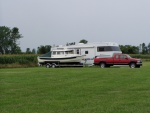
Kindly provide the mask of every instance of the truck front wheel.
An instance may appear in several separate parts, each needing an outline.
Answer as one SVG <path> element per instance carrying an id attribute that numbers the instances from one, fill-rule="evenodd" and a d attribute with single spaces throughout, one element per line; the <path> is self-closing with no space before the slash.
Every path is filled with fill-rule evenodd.
<path id="1" fill-rule="evenodd" d="M 130 68 L 135 68 L 136 66 L 136 64 L 135 63 L 131 63 L 130 66 Z"/>
<path id="2" fill-rule="evenodd" d="M 103 62 L 101 62 L 100 65 L 101 68 L 105 68 L 106 66 L 107 65 Z"/>

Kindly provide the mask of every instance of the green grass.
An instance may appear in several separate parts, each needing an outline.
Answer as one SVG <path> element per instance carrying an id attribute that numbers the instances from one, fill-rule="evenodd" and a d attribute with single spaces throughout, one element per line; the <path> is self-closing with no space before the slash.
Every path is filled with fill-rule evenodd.
<path id="1" fill-rule="evenodd" d="M 142 67 L 138 69 L 132 69 L 128 67 L 114 68 L 110 68 L 102 69 L 98 67 L 74 68 L 54 68 L 48 69 L 44 67 L 28 68 L 0 69 L 0 113 L 150 113 L 150 62 L 144 62 Z"/>

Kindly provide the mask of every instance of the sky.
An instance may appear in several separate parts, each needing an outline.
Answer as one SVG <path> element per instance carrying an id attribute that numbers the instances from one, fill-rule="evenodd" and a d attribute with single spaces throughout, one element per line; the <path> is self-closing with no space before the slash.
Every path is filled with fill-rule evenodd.
<path id="1" fill-rule="evenodd" d="M 20 39 L 18 43 L 22 50 L 22 51 L 26 51 L 26 48 L 35 49 L 41 45 L 66 45 L 66 43 L 76 42 L 77 43 L 82 39 L 84 39 L 91 43 L 94 42 L 115 42 L 121 45 L 132 45 L 137 46 L 143 42 L 146 44 L 150 43 L 150 0 L 0 0 L 0 26 L 6 26 L 11 28 L 15 27 L 19 28 L 20 33 L 24 37 Z"/>

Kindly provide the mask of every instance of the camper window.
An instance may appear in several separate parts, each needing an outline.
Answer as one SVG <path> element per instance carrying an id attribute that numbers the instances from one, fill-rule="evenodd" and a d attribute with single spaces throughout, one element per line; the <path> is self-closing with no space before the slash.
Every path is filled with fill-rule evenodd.
<path id="1" fill-rule="evenodd" d="M 101 47 L 97 47 L 97 52 L 106 51 L 120 51 L 120 48 L 115 46 L 103 46 Z"/>
<path id="2" fill-rule="evenodd" d="M 103 49 L 106 51 L 112 51 L 113 50 L 111 46 L 107 46 Z"/>
<path id="3" fill-rule="evenodd" d="M 85 51 L 85 54 L 88 54 L 88 51 Z"/>
<path id="4" fill-rule="evenodd" d="M 104 47 L 97 47 L 97 52 L 104 51 Z"/>
<path id="5" fill-rule="evenodd" d="M 112 49 L 114 51 L 121 51 L 119 47 L 115 46 L 113 46 Z"/>

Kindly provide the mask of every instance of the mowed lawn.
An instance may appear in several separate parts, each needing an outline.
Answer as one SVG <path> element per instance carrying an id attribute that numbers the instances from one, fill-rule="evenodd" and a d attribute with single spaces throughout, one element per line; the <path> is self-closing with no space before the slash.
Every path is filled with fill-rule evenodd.
<path id="1" fill-rule="evenodd" d="M 132 69 L 128 67 L 124 67 L 118 68 L 114 67 L 102 69 L 98 67 L 74 68 L 52 68 L 48 69 L 44 67 L 28 68 L 0 69 L 0 113 L 150 113 L 150 62 L 144 62 L 141 68 Z"/>

